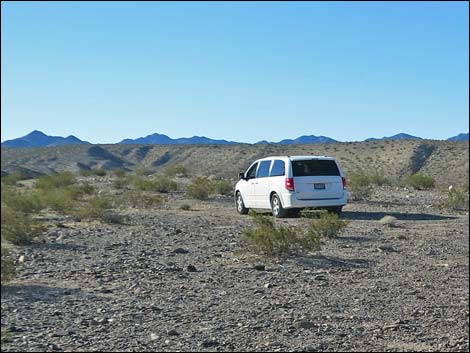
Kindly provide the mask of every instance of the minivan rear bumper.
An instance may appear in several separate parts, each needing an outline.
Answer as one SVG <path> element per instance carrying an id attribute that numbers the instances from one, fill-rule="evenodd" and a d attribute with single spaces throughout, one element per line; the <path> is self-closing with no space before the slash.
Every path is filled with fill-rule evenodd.
<path id="1" fill-rule="evenodd" d="M 283 208 L 289 209 L 290 208 L 320 207 L 343 206 L 347 203 L 348 197 L 348 193 L 345 189 L 341 198 L 323 199 L 300 200 L 296 197 L 295 193 L 283 193 L 281 197 L 282 197 L 282 202 Z"/>

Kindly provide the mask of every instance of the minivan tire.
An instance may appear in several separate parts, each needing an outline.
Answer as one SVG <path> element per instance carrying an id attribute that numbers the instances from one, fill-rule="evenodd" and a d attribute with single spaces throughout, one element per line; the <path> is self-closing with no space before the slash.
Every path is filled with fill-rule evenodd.
<path id="1" fill-rule="evenodd" d="M 271 207 L 273 216 L 277 218 L 282 218 L 287 216 L 287 210 L 285 210 L 282 206 L 281 200 L 277 194 L 273 194 L 271 198 Z"/>
<path id="2" fill-rule="evenodd" d="M 244 215 L 248 214 L 249 210 L 249 209 L 245 207 L 243 200 L 243 199 L 240 192 L 237 192 L 235 198 L 236 205 L 237 211 L 240 214 Z"/>

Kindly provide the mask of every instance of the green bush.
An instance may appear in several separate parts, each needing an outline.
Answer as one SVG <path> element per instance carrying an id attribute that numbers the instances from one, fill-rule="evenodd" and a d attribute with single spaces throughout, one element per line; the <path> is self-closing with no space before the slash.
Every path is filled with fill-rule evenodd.
<path id="1" fill-rule="evenodd" d="M 336 238 L 344 227 L 347 226 L 347 222 L 339 219 L 337 215 L 323 210 L 317 213 L 316 218 L 306 220 L 306 224 L 295 226 L 291 226 L 281 225 L 276 227 L 273 219 L 267 216 L 255 213 L 252 216 L 255 223 L 255 227 L 244 231 L 243 234 L 248 247 L 259 253 L 264 253 L 271 256 L 287 255 L 299 251 L 316 251 L 320 250 L 320 240 L 325 237 L 330 238 Z"/>
<path id="2" fill-rule="evenodd" d="M 444 203 L 443 206 L 450 209 L 455 210 L 469 210 L 469 194 L 468 189 L 455 187 L 451 186 L 447 193 L 447 199 Z"/>
<path id="3" fill-rule="evenodd" d="M 307 233 L 310 234 L 314 234 L 321 238 L 325 237 L 330 238 L 336 238 L 339 234 L 342 229 L 348 225 L 347 221 L 340 220 L 337 214 L 331 213 L 323 210 L 319 212 L 319 217 L 309 222 Z"/>
<path id="4" fill-rule="evenodd" d="M 69 172 L 60 173 L 48 176 L 44 176 L 37 179 L 35 186 L 36 188 L 45 190 L 48 189 L 52 189 L 66 187 L 75 184 L 76 180 L 73 174 Z"/>
<path id="5" fill-rule="evenodd" d="M 1 194 L 1 198 L 2 204 L 6 205 L 12 209 L 26 214 L 30 214 L 39 211 L 45 207 L 44 202 L 38 192 L 26 191 L 20 192 L 12 188 L 6 187 L 2 187 Z"/>
<path id="6" fill-rule="evenodd" d="M 218 193 L 216 194 L 227 195 L 231 195 L 234 191 L 234 189 L 231 182 L 230 181 L 225 179 L 223 179 L 216 181 L 214 184 L 214 192 Z"/>
<path id="7" fill-rule="evenodd" d="M 126 174 L 127 171 L 125 169 L 121 168 L 114 168 L 113 170 L 112 168 L 112 172 L 116 177 L 120 178 L 123 178 Z"/>
<path id="8" fill-rule="evenodd" d="M 116 189 L 124 189 L 129 183 L 129 179 L 124 177 L 119 177 L 113 181 L 113 187 Z"/>
<path id="9" fill-rule="evenodd" d="M 66 188 L 58 188 L 54 189 L 43 189 L 38 192 L 41 201 L 44 208 L 48 208 L 58 212 L 66 214 L 70 212 L 77 207 L 77 199 L 78 191 L 74 189 Z"/>
<path id="10" fill-rule="evenodd" d="M 208 199 L 210 193 L 211 193 L 213 186 L 211 182 L 205 177 L 197 177 L 192 183 L 188 185 L 186 192 L 189 197 L 201 200 L 205 200 Z"/>
<path id="11" fill-rule="evenodd" d="M 177 190 L 177 183 L 169 178 L 165 176 L 159 176 L 153 179 L 141 177 L 139 176 L 135 176 L 130 179 L 132 183 L 137 190 L 146 191 L 155 191 L 165 193 Z"/>
<path id="12" fill-rule="evenodd" d="M 15 275 L 15 266 L 13 260 L 5 258 L 2 257 L 1 262 L 1 284 L 6 283 L 12 280 Z"/>
<path id="13" fill-rule="evenodd" d="M 428 190 L 434 188 L 435 184 L 435 179 L 422 173 L 416 173 L 409 176 L 405 179 L 406 184 L 407 184 L 418 190 Z"/>
<path id="14" fill-rule="evenodd" d="M 371 181 L 368 175 L 361 172 L 357 172 L 349 175 L 347 179 L 347 187 L 351 193 L 351 197 L 355 200 L 364 200 L 370 197 L 372 189 L 371 186 Z"/>
<path id="15" fill-rule="evenodd" d="M 91 198 L 79 209 L 77 214 L 80 218 L 95 219 L 104 219 L 107 212 L 111 209 L 113 205 L 109 197 L 100 196 L 96 196 Z"/>
<path id="16" fill-rule="evenodd" d="M 251 248 L 256 252 L 265 253 L 270 256 L 277 255 L 285 255 L 290 253 L 293 249 L 298 247 L 299 241 L 297 230 L 292 226 L 280 226 L 276 228 L 273 221 L 270 217 L 255 213 L 252 216 L 255 224 L 255 228 L 250 229 L 243 231 L 244 238 L 250 248 Z"/>
<path id="17" fill-rule="evenodd" d="M 17 172 L 13 172 L 15 173 L 11 173 L 5 176 L 2 176 L 1 179 L 2 184 L 7 185 L 13 186 L 17 184 L 18 181 L 25 180 L 26 178 L 26 176 L 21 173 Z"/>
<path id="18" fill-rule="evenodd" d="M 186 167 L 185 167 L 181 165 L 171 165 L 173 166 L 169 166 L 164 169 L 163 172 L 166 176 L 173 177 L 179 175 L 177 176 L 189 177 L 190 174 L 189 173 Z"/>
<path id="19" fill-rule="evenodd" d="M 27 214 L 15 210 L 5 205 L 2 205 L 1 210 L 1 235 L 2 241 L 4 240 L 17 245 L 22 245 L 30 243 L 33 238 L 43 232 L 45 228 L 42 224 L 34 220 Z"/>
<path id="20" fill-rule="evenodd" d="M 169 177 L 163 176 L 159 176 L 153 180 L 153 190 L 158 192 L 165 193 L 172 191 L 176 191 L 178 189 L 178 185 L 175 181 L 170 179 Z"/>
<path id="21" fill-rule="evenodd" d="M 392 181 L 381 174 L 375 173 L 376 174 L 369 175 L 370 183 L 380 186 L 385 185 L 392 185 Z"/>
<path id="22" fill-rule="evenodd" d="M 96 168 L 98 169 L 84 169 L 80 170 L 80 175 L 85 176 L 93 176 L 91 175 L 98 176 L 104 176 L 108 173 L 107 172 L 105 169 L 101 168 Z"/>
<path id="23" fill-rule="evenodd" d="M 121 204 L 128 205 L 134 208 L 147 208 L 160 205 L 165 201 L 163 197 L 159 195 L 150 195 L 149 193 L 145 193 L 138 191 L 130 191 L 121 195 Z"/>

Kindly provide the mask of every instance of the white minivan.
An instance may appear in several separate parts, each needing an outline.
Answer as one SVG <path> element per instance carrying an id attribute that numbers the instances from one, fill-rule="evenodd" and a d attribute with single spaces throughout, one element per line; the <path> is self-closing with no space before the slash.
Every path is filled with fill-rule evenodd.
<path id="1" fill-rule="evenodd" d="M 238 213 L 247 214 L 250 208 L 257 209 L 271 209 L 274 217 L 283 217 L 297 214 L 302 208 L 309 207 L 325 208 L 339 215 L 349 196 L 346 190 L 346 179 L 334 158 L 325 156 L 274 156 L 260 159 L 251 164 L 245 173 L 240 173 L 240 179 L 235 186 L 235 200 Z"/>

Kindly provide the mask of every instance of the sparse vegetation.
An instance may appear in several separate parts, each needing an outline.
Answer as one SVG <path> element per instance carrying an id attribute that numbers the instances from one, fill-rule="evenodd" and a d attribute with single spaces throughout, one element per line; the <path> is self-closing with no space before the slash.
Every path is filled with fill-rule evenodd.
<path id="1" fill-rule="evenodd" d="M 181 165 L 173 165 L 165 168 L 163 172 L 166 176 L 171 177 L 177 176 L 188 177 L 190 176 L 189 172 L 186 167 L 185 167 Z"/>
<path id="2" fill-rule="evenodd" d="M 62 172 L 64 173 L 53 174 L 55 175 L 44 176 L 37 179 L 35 186 L 38 189 L 47 190 L 66 187 L 72 185 L 76 183 L 76 179 L 74 175 L 70 172 Z"/>
<path id="3" fill-rule="evenodd" d="M 25 179 L 26 177 L 21 173 L 15 172 L 17 173 L 11 173 L 5 176 L 2 176 L 1 179 L 2 184 L 7 185 L 13 186 L 17 184 L 17 182 Z"/>
<path id="4" fill-rule="evenodd" d="M 16 245 L 22 245 L 30 243 L 33 238 L 43 232 L 45 229 L 44 225 L 35 220 L 29 215 L 15 210 L 2 204 L 1 211 L 1 233 L 2 241 L 6 241 Z"/>
<path id="5" fill-rule="evenodd" d="M 98 168 L 96 169 L 84 169 L 80 170 L 80 175 L 85 176 L 105 176 L 107 173 L 106 169 Z"/>
<path id="6" fill-rule="evenodd" d="M 186 211 L 191 209 L 191 206 L 189 204 L 185 203 L 181 205 L 180 208 L 181 210 L 185 210 Z"/>
<path id="7" fill-rule="evenodd" d="M 447 193 L 447 200 L 444 202 L 443 206 L 452 210 L 469 210 L 469 193 L 468 188 L 462 188 L 450 186 Z"/>
<path id="8" fill-rule="evenodd" d="M 371 194 L 372 190 L 371 186 L 371 182 L 369 176 L 362 172 L 351 173 L 347 178 L 348 186 L 347 186 L 351 194 L 352 199 L 357 200 L 364 200 L 368 198 Z"/>
<path id="9" fill-rule="evenodd" d="M 405 182 L 406 184 L 411 186 L 415 189 L 420 190 L 428 190 L 434 188 L 435 184 L 435 179 L 430 176 L 426 175 L 422 173 L 415 173 L 405 178 Z"/>
<path id="10" fill-rule="evenodd" d="M 250 248 L 257 252 L 261 252 L 271 256 L 281 256 L 290 254 L 297 251 L 316 251 L 320 249 L 320 240 L 324 237 L 332 238 L 337 237 L 341 229 L 347 225 L 347 221 L 339 220 L 336 215 L 323 211 L 318 214 L 318 218 L 314 219 L 309 219 L 306 226 L 294 226 L 280 225 L 276 227 L 274 221 L 271 217 L 256 213 L 251 214 L 255 223 L 255 228 L 249 229 L 244 231 L 244 238 Z"/>
<path id="11" fill-rule="evenodd" d="M 201 200 L 205 200 L 208 199 L 210 192 L 211 194 L 212 188 L 212 184 L 210 180 L 206 177 L 198 177 L 189 185 L 188 186 L 186 192 L 189 197 Z"/>
<path id="12" fill-rule="evenodd" d="M 229 195 L 233 193 L 234 188 L 232 184 L 229 180 L 225 179 L 221 179 L 214 182 L 214 192 L 218 194 L 225 195 Z"/>
<path id="13" fill-rule="evenodd" d="M 146 191 L 154 191 L 164 193 L 177 190 L 178 186 L 176 182 L 168 177 L 160 175 L 155 178 L 151 179 L 151 178 L 142 177 L 138 176 L 133 176 L 130 180 L 133 185 L 137 190 Z"/>

